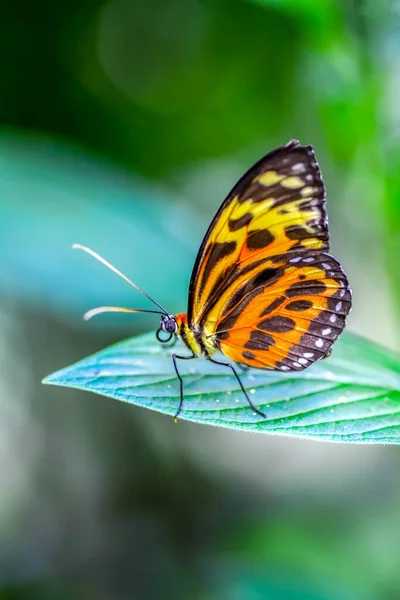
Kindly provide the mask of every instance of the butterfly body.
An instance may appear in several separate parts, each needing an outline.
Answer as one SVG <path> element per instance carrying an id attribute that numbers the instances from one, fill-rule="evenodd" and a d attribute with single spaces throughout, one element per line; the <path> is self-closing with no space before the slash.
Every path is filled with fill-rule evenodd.
<path id="1" fill-rule="evenodd" d="M 175 316 L 176 326 L 177 324 L 176 334 L 181 341 L 191 350 L 196 357 L 202 356 L 206 358 L 210 357 L 216 352 L 218 348 L 215 342 L 215 335 L 208 336 L 206 327 L 204 330 L 199 327 L 189 325 L 187 314 L 179 314 Z"/>

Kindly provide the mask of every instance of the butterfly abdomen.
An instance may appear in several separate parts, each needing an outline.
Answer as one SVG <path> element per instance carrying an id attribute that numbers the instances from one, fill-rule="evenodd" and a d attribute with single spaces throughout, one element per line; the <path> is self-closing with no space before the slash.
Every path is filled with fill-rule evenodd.
<path id="1" fill-rule="evenodd" d="M 199 328 L 197 329 L 189 326 L 188 319 L 186 314 L 179 314 L 175 316 L 175 318 L 178 328 L 176 332 L 178 336 L 193 353 L 197 356 L 211 356 L 217 349 L 213 341 L 213 337 L 206 336 L 206 333 Z"/>

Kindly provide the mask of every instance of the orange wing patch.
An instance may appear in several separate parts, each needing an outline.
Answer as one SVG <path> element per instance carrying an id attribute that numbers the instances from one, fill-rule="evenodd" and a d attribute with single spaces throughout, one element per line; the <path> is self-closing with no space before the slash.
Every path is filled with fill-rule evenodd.
<path id="1" fill-rule="evenodd" d="M 346 278 L 338 262 L 327 254 L 316 256 L 307 256 L 300 260 L 297 266 L 288 266 L 267 285 L 252 286 L 251 291 L 242 290 L 242 296 L 236 292 L 236 303 L 222 314 L 215 333 L 215 340 L 222 352 L 234 361 L 258 368 L 267 368 L 285 371 L 301 370 L 328 353 L 332 345 L 344 328 L 345 318 L 351 308 L 351 296 Z M 306 262 L 307 258 L 314 258 L 313 266 Z"/>

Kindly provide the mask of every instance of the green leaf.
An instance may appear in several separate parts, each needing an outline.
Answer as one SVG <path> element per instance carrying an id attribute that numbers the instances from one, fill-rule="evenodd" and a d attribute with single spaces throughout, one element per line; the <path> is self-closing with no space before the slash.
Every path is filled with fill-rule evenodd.
<path id="1" fill-rule="evenodd" d="M 332 356 L 313 365 L 304 371 L 287 374 L 272 371 L 250 370 L 241 374 L 241 378 L 252 400 L 268 415 L 265 420 L 251 410 L 234 377 L 222 366 L 217 366 L 203 359 L 178 362 L 183 379 L 185 400 L 180 418 L 201 423 L 232 428 L 330 441 L 384 443 L 400 443 L 400 362 L 393 353 L 352 334 L 346 334 L 335 344 Z M 183 347 L 166 348 L 156 342 L 153 335 L 147 334 L 117 344 L 45 378 L 45 383 L 87 390 L 171 415 L 175 414 L 179 401 L 179 383 L 175 374 L 171 358 L 173 352 L 185 354 Z"/>

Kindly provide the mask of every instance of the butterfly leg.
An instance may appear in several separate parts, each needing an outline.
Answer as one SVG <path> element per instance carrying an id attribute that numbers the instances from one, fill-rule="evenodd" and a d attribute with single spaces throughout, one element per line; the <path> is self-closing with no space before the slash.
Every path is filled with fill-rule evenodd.
<path id="1" fill-rule="evenodd" d="M 212 357 L 208 357 L 208 360 L 215 364 L 228 367 L 231 369 L 237 380 L 240 386 L 242 391 L 246 398 L 250 406 L 256 413 L 265 418 L 266 418 L 266 415 L 255 406 L 252 402 L 246 391 L 236 370 L 232 364 L 231 363 L 221 362 L 211 358 Z"/>
<path id="2" fill-rule="evenodd" d="M 172 358 L 176 374 L 179 380 L 180 384 L 180 402 L 177 410 L 174 416 L 174 421 L 177 422 L 177 418 L 182 408 L 184 398 L 183 393 L 183 381 L 180 374 L 176 363 L 177 359 L 186 360 L 197 358 L 195 354 L 194 353 L 190 356 L 182 356 L 174 354 L 173 353 Z"/>

